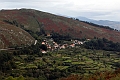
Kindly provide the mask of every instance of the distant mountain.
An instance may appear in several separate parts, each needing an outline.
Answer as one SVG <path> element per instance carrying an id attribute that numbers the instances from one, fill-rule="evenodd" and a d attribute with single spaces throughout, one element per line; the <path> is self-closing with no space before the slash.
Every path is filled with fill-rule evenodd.
<path id="1" fill-rule="evenodd" d="M 103 20 L 95 20 L 84 17 L 79 17 L 81 16 L 75 18 L 79 18 L 77 19 L 90 22 L 101 25 L 108 26 L 115 29 L 120 30 L 120 22 L 115 21 Z"/>
<path id="2" fill-rule="evenodd" d="M 14 45 L 19 45 L 24 44 L 29 45 L 33 44 L 35 39 L 29 34 L 25 31 L 29 31 L 29 33 L 31 33 L 30 30 L 31 31 L 37 34 L 51 34 L 56 33 L 62 35 L 71 37 L 71 39 L 79 39 L 84 38 L 91 39 L 95 37 L 100 38 L 105 38 L 112 41 L 116 42 L 120 42 L 120 32 L 107 28 L 102 26 L 94 25 L 87 23 L 86 23 L 82 21 L 71 18 L 69 18 L 61 16 L 56 15 L 49 13 L 44 12 L 31 9 L 16 9 L 14 10 L 1 10 L 0 13 L 0 48 L 4 48 L 4 44 L 6 47 Z M 34 36 L 36 36 L 35 34 Z"/>

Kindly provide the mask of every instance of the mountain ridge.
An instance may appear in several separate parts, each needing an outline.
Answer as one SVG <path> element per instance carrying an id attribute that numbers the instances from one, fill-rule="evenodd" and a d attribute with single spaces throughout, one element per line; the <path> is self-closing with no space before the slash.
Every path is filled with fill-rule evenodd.
<path id="1" fill-rule="evenodd" d="M 79 18 L 77 19 L 90 22 L 100 25 L 108 26 L 115 29 L 120 30 L 120 22 L 118 21 L 105 20 L 97 20 L 91 19 L 84 17 L 83 17 L 80 16 L 75 18 Z"/>

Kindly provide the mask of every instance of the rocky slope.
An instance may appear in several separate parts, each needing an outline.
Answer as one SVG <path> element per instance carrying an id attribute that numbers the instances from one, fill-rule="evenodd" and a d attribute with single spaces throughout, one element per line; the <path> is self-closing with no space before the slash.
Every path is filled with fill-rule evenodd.
<path id="1" fill-rule="evenodd" d="M 31 35 L 28 35 L 30 34 L 20 28 L 9 24 L 4 23 L 6 22 L 0 21 L 0 49 L 5 49 L 9 47 L 18 46 L 25 45 L 29 45 L 33 44 L 35 40 L 34 39 Z"/>

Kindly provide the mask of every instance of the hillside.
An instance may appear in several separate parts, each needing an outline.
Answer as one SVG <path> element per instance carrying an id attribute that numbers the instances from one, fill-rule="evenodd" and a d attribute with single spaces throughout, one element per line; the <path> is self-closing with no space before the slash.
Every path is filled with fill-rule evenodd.
<path id="1" fill-rule="evenodd" d="M 0 49 L 2 49 L 14 46 L 27 45 L 32 45 L 30 44 L 34 43 L 34 38 L 29 34 L 25 31 L 18 27 L 8 24 L 4 23 L 6 22 L 0 21 Z"/>
<path id="2" fill-rule="evenodd" d="M 70 18 L 62 17 L 64 16 L 59 16 L 48 13 L 35 10 L 29 9 L 21 9 L 17 10 L 18 9 L 14 10 L 1 10 L 0 13 L 0 21 L 5 24 L 4 25 L 6 28 L 8 24 L 9 26 L 13 27 L 18 26 L 15 28 L 19 29 L 17 28 L 19 27 L 23 29 L 32 30 L 34 32 L 42 33 L 43 31 L 46 34 L 50 34 L 54 32 L 54 33 L 58 33 L 62 35 L 69 35 L 70 37 L 79 39 L 84 38 L 88 38 L 90 39 L 96 37 L 101 38 L 105 38 L 109 40 L 111 40 L 115 42 L 120 42 L 120 32 L 112 30 L 99 27 L 94 26 L 83 22 L 81 21 Z M 29 40 L 32 42 L 33 39 Z M 12 40 L 8 40 L 9 42 Z M 30 41 L 25 40 L 28 42 Z M 20 34 L 18 33 L 17 33 L 15 34 Z M 1 23 L 0 26 L 2 25 Z M 25 35 L 24 36 L 25 38 Z"/>

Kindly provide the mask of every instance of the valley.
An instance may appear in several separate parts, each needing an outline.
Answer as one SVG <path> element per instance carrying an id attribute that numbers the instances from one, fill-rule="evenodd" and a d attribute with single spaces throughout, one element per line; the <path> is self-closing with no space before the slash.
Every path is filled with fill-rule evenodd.
<path id="1" fill-rule="evenodd" d="M 120 32 L 111 28 L 107 26 L 98 25 L 93 23 L 77 20 L 79 19 L 68 18 L 61 16 L 56 15 L 49 13 L 44 12 L 31 9 L 16 9 L 14 10 L 1 10 L 0 13 L 0 64 L 0 80 L 118 80 L 120 77 L 120 69 L 119 71 L 120 65 Z"/>

